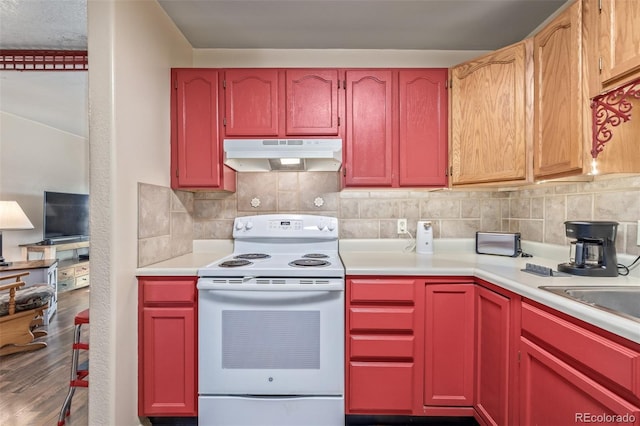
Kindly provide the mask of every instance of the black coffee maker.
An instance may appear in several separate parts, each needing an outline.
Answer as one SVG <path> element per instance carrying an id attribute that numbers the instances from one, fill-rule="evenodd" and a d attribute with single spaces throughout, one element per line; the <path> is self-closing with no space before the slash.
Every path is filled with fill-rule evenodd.
<path id="1" fill-rule="evenodd" d="M 618 222 L 606 221 L 565 221 L 566 237 L 572 238 L 570 249 L 570 259 L 568 263 L 558 264 L 558 271 L 581 276 L 614 277 L 618 275 L 617 260 L 615 244 Z"/>

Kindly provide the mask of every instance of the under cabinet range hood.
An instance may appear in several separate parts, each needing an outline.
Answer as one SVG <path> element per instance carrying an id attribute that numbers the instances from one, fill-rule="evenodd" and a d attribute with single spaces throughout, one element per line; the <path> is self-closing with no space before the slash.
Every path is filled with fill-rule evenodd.
<path id="1" fill-rule="evenodd" d="M 224 161 L 226 165 L 240 172 L 291 171 L 338 171 L 341 165 L 342 157 L 342 139 L 336 138 L 332 139 L 224 139 Z"/>

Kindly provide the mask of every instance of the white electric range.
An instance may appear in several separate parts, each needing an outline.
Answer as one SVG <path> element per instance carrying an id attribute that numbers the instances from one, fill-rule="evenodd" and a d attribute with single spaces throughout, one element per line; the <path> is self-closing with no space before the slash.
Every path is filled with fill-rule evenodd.
<path id="1" fill-rule="evenodd" d="M 232 254 L 199 270 L 198 290 L 199 299 L 199 425 L 255 426 L 344 425 L 344 269 L 338 253 L 338 219 L 331 217 L 310 215 L 276 214 L 270 215 L 239 217 L 234 220 L 234 249 Z"/>

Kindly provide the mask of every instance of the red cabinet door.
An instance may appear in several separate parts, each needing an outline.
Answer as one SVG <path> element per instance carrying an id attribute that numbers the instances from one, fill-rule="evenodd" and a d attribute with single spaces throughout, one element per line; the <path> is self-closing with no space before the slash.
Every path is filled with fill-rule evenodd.
<path id="1" fill-rule="evenodd" d="M 428 406 L 473 406 L 474 400 L 475 325 L 475 285 L 470 284 L 447 284 L 427 285 L 425 293 L 425 329 L 424 404 Z"/>
<path id="2" fill-rule="evenodd" d="M 524 426 L 533 425 L 564 425 L 586 423 L 640 425 L 640 408 L 623 399 L 522 336 L 520 346 L 521 353 L 520 374 L 520 424 Z"/>
<path id="3" fill-rule="evenodd" d="M 138 372 L 139 376 L 138 383 L 138 408 L 140 416 L 197 416 L 197 330 L 196 277 L 151 277 L 140 279 L 139 285 Z"/>
<path id="4" fill-rule="evenodd" d="M 218 71 L 207 69 L 173 69 L 172 74 L 173 87 L 172 94 L 172 171 L 171 181 L 173 188 L 219 188 L 223 187 L 222 158 L 222 147 L 220 141 L 218 129 Z"/>
<path id="5" fill-rule="evenodd" d="M 345 165 L 346 171 L 345 182 L 346 186 L 391 186 L 393 182 L 393 170 L 394 158 L 393 117 L 392 80 L 393 72 L 389 70 L 347 70 L 346 75 L 346 152 Z"/>
<path id="6" fill-rule="evenodd" d="M 303 136 L 307 135 L 318 136 L 338 136 L 338 71 L 334 69 L 311 70 L 301 69 L 290 69 L 286 72 L 286 134 L 292 136 Z"/>
<path id="7" fill-rule="evenodd" d="M 225 71 L 225 136 L 243 136 L 274 137 L 279 135 L 278 121 L 278 69 L 233 69 Z"/>
<path id="8" fill-rule="evenodd" d="M 510 299 L 485 288 L 478 286 L 477 291 L 476 319 L 477 335 L 477 360 L 476 371 L 477 377 L 476 400 L 476 409 L 488 425 L 509 425 L 509 373 L 511 343 L 510 338 Z"/>
<path id="9" fill-rule="evenodd" d="M 448 69 L 429 69 L 425 70 L 399 70 L 399 186 L 447 186 L 447 162 L 448 106 L 446 85 L 448 73 Z"/>

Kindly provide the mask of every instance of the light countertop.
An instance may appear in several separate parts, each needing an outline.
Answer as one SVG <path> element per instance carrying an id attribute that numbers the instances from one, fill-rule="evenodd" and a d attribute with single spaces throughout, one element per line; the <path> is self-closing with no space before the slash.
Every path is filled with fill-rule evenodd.
<path id="1" fill-rule="evenodd" d="M 434 255 L 419 255 L 412 251 L 405 251 L 408 240 L 340 240 L 340 254 L 348 276 L 362 275 L 389 276 L 472 276 L 482 279 L 519 295 L 555 309 L 640 344 L 640 323 L 581 303 L 538 288 L 540 286 L 583 286 L 587 285 L 624 286 L 640 287 L 640 278 L 637 274 L 640 270 L 634 270 L 630 276 L 620 276 L 613 278 L 582 277 L 578 276 L 544 277 L 521 271 L 529 263 L 545 266 L 557 271 L 557 265 L 568 260 L 568 247 L 523 242 L 523 251 L 534 256 L 513 258 L 503 256 L 481 255 L 475 253 L 474 240 L 434 240 Z M 630 264 L 632 257 L 619 256 L 618 263 Z"/>
<path id="2" fill-rule="evenodd" d="M 627 277 L 604 278 L 572 276 L 554 277 L 543 277 L 521 271 L 528 262 L 558 270 L 556 265 L 568 259 L 568 247 L 534 243 L 523 242 L 523 251 L 534 256 L 517 258 L 475 254 L 474 239 L 446 240 L 434 240 L 434 255 L 420 255 L 406 249 L 409 240 L 398 239 L 394 240 L 340 240 L 340 254 L 347 276 L 367 275 L 372 276 L 462 276 L 477 277 L 524 297 L 560 311 L 640 344 L 640 323 L 566 298 L 538 288 L 540 286 L 566 286 L 607 285 L 640 287 L 640 267 Z M 194 242 L 194 252 L 137 269 L 136 276 L 197 276 L 197 270 L 232 253 L 234 243 L 230 240 L 202 240 Z M 619 256 L 618 263 L 629 264 L 632 257 Z"/>

